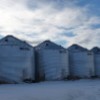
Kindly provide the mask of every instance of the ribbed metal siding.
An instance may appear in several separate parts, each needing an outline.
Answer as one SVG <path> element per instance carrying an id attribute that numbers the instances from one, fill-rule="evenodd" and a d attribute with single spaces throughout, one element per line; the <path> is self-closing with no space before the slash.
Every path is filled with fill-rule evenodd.
<path id="1" fill-rule="evenodd" d="M 41 50 L 39 53 L 39 66 L 41 75 L 44 75 L 45 76 L 45 80 L 59 80 L 63 78 L 68 76 L 69 73 L 68 68 L 68 60 L 67 62 L 68 58 L 67 52 L 60 52 L 60 50 Z"/>
<path id="2" fill-rule="evenodd" d="M 74 52 L 70 54 L 71 58 L 70 56 L 70 71 L 72 76 L 77 76 L 82 78 L 89 77 L 93 76 L 94 75 L 94 71 L 93 58 L 93 54 L 90 53 L 90 54 L 87 52 Z"/>
<path id="3" fill-rule="evenodd" d="M 95 73 L 99 78 L 100 76 L 100 53 L 96 53 L 98 54 L 94 54 L 94 59 L 95 57 L 94 61 L 95 67 Z"/>
<path id="4" fill-rule="evenodd" d="M 34 73 L 35 69 L 34 58 L 34 49 L 29 47 L 29 50 L 22 50 L 21 51 L 20 46 L 15 46 L 5 45 L 3 46 L 4 45 L 0 46 L 0 78 L 1 80 L 4 79 L 8 81 L 20 82 L 24 80 L 25 79 L 30 79 L 34 80 L 35 76 L 34 77 L 35 73 L 34 75 L 35 71 Z"/>

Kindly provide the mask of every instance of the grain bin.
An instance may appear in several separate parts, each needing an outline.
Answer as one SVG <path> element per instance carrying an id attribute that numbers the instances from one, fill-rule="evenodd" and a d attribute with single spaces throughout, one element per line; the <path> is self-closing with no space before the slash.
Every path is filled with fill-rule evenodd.
<path id="1" fill-rule="evenodd" d="M 35 70 L 34 55 L 34 48 L 29 45 L 25 42 L 18 39 L 12 36 L 6 36 L 6 37 L 0 40 L 0 81 L 15 82 L 19 83 L 20 82 L 27 80 L 35 80 Z"/>
<path id="2" fill-rule="evenodd" d="M 89 77 L 94 76 L 94 66 L 93 59 L 94 61 L 93 53 L 88 51 L 88 50 L 82 47 L 75 44 L 76 45 L 72 45 L 72 46 L 68 48 L 69 54 L 69 63 L 70 75 L 74 77 L 85 78 L 91 78 Z"/>
<path id="3" fill-rule="evenodd" d="M 93 52 L 94 56 L 94 63 L 95 71 L 95 75 L 98 77 L 100 77 L 100 48 L 96 47 L 94 47 L 91 51 Z"/>
<path id="4" fill-rule="evenodd" d="M 40 75 L 40 79 L 49 80 L 60 80 L 65 78 L 69 75 L 68 62 L 68 51 L 62 47 L 50 41 L 46 41 L 36 47 L 37 54 L 38 58 L 37 61 L 38 59 L 38 67 L 39 71 L 38 71 Z"/>

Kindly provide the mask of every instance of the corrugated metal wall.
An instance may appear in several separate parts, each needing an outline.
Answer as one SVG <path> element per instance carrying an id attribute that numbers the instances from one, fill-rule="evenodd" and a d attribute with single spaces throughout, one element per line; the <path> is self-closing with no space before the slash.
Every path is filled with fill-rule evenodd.
<path id="1" fill-rule="evenodd" d="M 95 70 L 95 75 L 99 77 L 100 77 L 100 53 L 98 53 L 96 54 L 95 52 L 94 56 L 95 60 L 94 58 Z"/>
<path id="2" fill-rule="evenodd" d="M 65 52 L 66 51 L 54 50 L 50 50 L 46 49 L 48 50 L 40 50 L 39 53 L 39 63 L 40 75 L 43 76 L 44 76 L 45 80 L 59 80 L 64 78 L 68 76 L 69 75 L 68 62 L 68 52 L 67 51 Z"/>
<path id="3" fill-rule="evenodd" d="M 78 52 L 74 52 L 70 54 L 70 72 L 72 73 L 69 73 L 73 76 L 77 76 L 82 78 L 89 77 L 90 77 L 94 75 L 94 69 L 93 58 L 93 54 L 91 53 L 86 52 L 88 51 L 80 52 L 82 51 Z"/>
<path id="4" fill-rule="evenodd" d="M 28 79 L 35 80 L 35 65 L 34 50 L 33 48 L 29 46 L 25 46 L 25 44 L 21 43 L 21 46 L 19 41 L 19 44 L 17 40 L 16 43 L 14 39 L 14 45 L 12 41 L 10 44 L 8 40 L 8 45 L 6 42 L 6 44 L 2 42 L 2 44 L 0 44 L 0 80 L 4 80 L 5 82 L 5 80 L 11 82 L 11 81 L 14 82 L 20 82 L 24 80 L 24 79 Z"/>
<path id="5" fill-rule="evenodd" d="M 83 78 L 88 78 L 92 76 L 96 75 L 100 77 L 100 53 L 97 53 L 91 52 L 88 50 L 80 46 L 76 45 L 75 44 L 68 48 L 68 51 L 61 46 L 58 45 L 50 41 L 46 41 L 42 43 L 35 48 L 37 57 L 35 59 L 35 53 L 34 48 L 29 45 L 25 42 L 19 40 L 11 36 L 9 36 L 4 38 L 0 41 L 0 80 L 5 80 L 15 82 L 20 82 L 26 79 L 36 80 L 35 79 L 35 74 L 39 73 L 39 78 L 43 80 L 60 80 L 65 78 L 69 75 L 69 71 L 70 71 L 70 75 L 75 76 L 77 76 Z M 36 64 L 35 66 L 35 62 L 36 60 Z M 36 67 L 38 68 L 35 68 Z"/>

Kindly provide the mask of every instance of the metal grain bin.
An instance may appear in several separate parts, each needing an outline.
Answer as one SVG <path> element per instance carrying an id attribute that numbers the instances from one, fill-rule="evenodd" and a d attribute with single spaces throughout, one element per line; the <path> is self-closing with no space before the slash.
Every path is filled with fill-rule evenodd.
<path id="1" fill-rule="evenodd" d="M 27 44 L 27 43 L 15 38 L 15 37 L 12 36 L 8 36 L 4 38 L 0 41 L 0 80 L 2 81 L 13 82 L 17 82 L 17 83 L 21 82 L 25 80 L 35 80 L 35 70 L 34 55 L 34 48 Z"/>
<path id="2" fill-rule="evenodd" d="M 72 45 L 72 46 L 68 48 L 69 54 L 69 63 L 70 75 L 74 77 L 85 78 L 91 78 L 89 77 L 94 76 L 94 66 L 93 59 L 94 61 L 93 54 L 93 53 L 88 51 L 88 50 L 84 48 L 77 45 Z"/>
<path id="3" fill-rule="evenodd" d="M 38 58 L 37 61 L 38 59 L 38 70 L 40 78 L 40 79 L 45 80 L 60 80 L 65 78 L 69 75 L 68 62 L 68 54 L 67 50 L 60 46 L 50 41 L 46 41 L 42 43 L 36 47 L 37 54 Z"/>
<path id="4" fill-rule="evenodd" d="M 39 62 L 40 72 L 42 72 L 41 75 L 44 76 L 45 80 L 60 80 L 65 78 L 69 75 L 68 62 L 68 52 L 67 51 L 53 50 L 41 50 L 39 53 Z"/>
<path id="5" fill-rule="evenodd" d="M 95 47 L 91 50 L 94 54 L 94 61 L 95 71 L 95 75 L 98 77 L 100 77 L 100 48 L 96 47 Z"/>

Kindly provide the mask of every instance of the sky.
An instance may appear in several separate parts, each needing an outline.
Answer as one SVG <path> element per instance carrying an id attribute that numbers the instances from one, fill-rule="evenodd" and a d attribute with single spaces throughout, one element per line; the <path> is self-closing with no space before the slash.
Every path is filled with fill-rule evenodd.
<path id="1" fill-rule="evenodd" d="M 7 35 L 12 35 L 17 37 L 20 39 L 25 40 L 34 46 L 45 40 L 50 40 L 64 46 L 65 47 L 67 47 L 73 44 L 78 44 L 82 46 L 90 49 L 96 46 L 100 47 L 100 8 L 99 3 L 100 5 L 100 0 L 0 0 L 0 38 L 1 38 Z"/>

